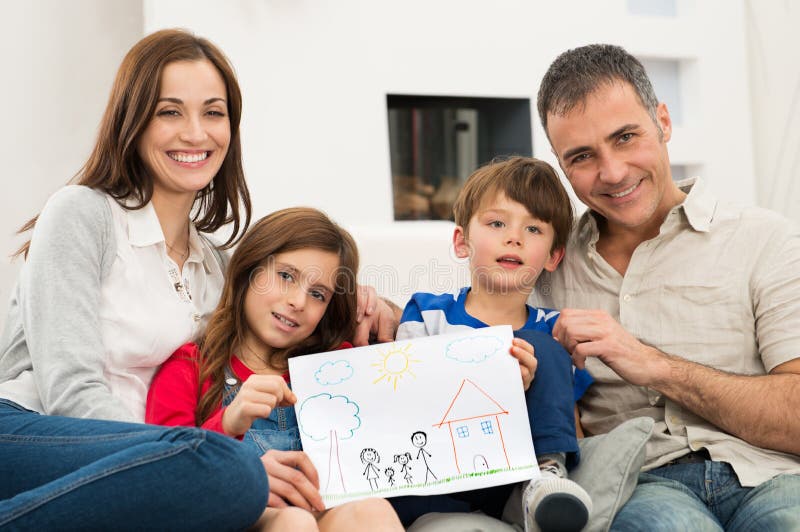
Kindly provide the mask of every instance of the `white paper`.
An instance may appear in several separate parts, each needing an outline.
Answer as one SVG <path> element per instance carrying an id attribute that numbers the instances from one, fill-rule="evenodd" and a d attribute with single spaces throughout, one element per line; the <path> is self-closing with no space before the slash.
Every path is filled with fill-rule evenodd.
<path id="1" fill-rule="evenodd" d="M 512 338 L 511 326 L 497 326 L 456 334 L 442 335 L 298 357 L 289 360 L 292 387 L 298 398 L 295 406 L 303 445 L 319 473 L 322 498 L 328 507 L 363 498 L 450 493 L 526 480 L 539 476 L 517 359 L 508 354 Z"/>

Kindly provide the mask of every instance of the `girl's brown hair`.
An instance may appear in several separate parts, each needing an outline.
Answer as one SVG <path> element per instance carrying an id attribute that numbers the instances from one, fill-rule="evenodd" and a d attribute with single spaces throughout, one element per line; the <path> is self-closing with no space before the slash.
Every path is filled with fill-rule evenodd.
<path id="1" fill-rule="evenodd" d="M 154 114 L 161 88 L 161 73 L 166 65 L 173 62 L 207 60 L 213 64 L 223 79 L 227 90 L 227 106 L 231 135 L 228 151 L 220 169 L 209 184 L 197 194 L 193 219 L 199 232 L 212 232 L 229 223 L 233 223 L 231 235 L 222 247 L 229 247 L 236 243 L 249 224 L 251 215 L 251 202 L 243 171 L 239 130 L 242 102 L 240 89 L 233 68 L 221 50 L 207 40 L 180 29 L 167 29 L 150 34 L 135 44 L 124 58 L 117 73 L 101 123 L 95 145 L 86 163 L 70 183 L 86 186 L 103 191 L 119 201 L 131 198 L 135 199 L 132 209 L 140 209 L 150 201 L 153 191 L 153 180 L 137 152 L 138 142 Z M 35 226 L 38 215 L 23 225 L 19 232 L 26 232 Z M 14 254 L 26 256 L 30 245 L 29 240 Z"/>
<path id="2" fill-rule="evenodd" d="M 280 210 L 261 219 L 245 235 L 237 246 L 229 263 L 220 301 L 209 321 L 204 337 L 198 342 L 200 354 L 199 369 L 199 383 L 211 379 L 211 385 L 204 395 L 201 391 L 195 414 L 197 425 L 201 425 L 219 406 L 223 398 L 225 371 L 230 365 L 232 355 L 242 345 L 247 327 L 244 309 L 245 299 L 255 273 L 277 254 L 297 250 L 310 248 L 335 253 L 340 259 L 333 293 L 326 311 L 313 333 L 300 344 L 272 352 L 266 362 L 273 368 L 286 369 L 288 358 L 309 353 L 328 351 L 351 339 L 355 331 L 356 293 L 356 276 L 358 268 L 358 253 L 356 245 L 350 234 L 317 209 L 299 207 Z"/>

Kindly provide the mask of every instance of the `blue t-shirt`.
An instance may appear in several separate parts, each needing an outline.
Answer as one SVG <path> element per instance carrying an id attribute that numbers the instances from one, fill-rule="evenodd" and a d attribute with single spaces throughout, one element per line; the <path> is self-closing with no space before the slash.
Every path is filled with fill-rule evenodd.
<path id="1" fill-rule="evenodd" d="M 459 332 L 489 326 L 466 312 L 465 305 L 470 286 L 460 290 L 457 296 L 450 294 L 435 294 L 420 292 L 414 293 L 404 310 L 397 333 L 397 340 Z M 528 318 L 521 330 L 534 330 L 550 334 L 559 315 L 557 310 L 527 306 Z M 576 401 L 582 397 L 593 381 L 592 377 L 586 370 L 574 369 L 574 397 Z"/>

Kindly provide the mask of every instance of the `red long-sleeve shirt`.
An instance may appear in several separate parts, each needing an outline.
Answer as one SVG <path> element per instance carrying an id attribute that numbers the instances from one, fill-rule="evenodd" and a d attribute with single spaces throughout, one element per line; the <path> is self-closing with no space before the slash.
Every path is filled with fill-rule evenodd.
<path id="1" fill-rule="evenodd" d="M 199 352 L 197 345 L 193 343 L 187 343 L 174 352 L 171 356 L 161 367 L 154 377 L 148 392 L 145 419 L 146 423 L 170 426 L 197 426 L 195 420 L 195 411 L 198 402 L 199 374 L 198 370 Z M 223 433 L 222 420 L 224 409 L 221 404 L 201 426 L 202 428 Z M 253 372 L 236 357 L 231 356 L 231 367 L 236 377 L 243 383 Z M 201 393 L 205 393 L 211 385 L 211 378 L 203 382 Z M 286 372 L 283 376 L 288 384 L 289 376 Z"/>
<path id="2" fill-rule="evenodd" d="M 211 385 L 211 378 L 204 381 L 199 395 L 199 373 L 198 369 L 199 351 L 196 343 L 187 343 L 174 352 L 154 376 L 148 392 L 145 417 L 146 423 L 170 426 L 196 426 L 195 411 L 200 395 L 205 393 Z M 221 424 L 224 408 L 221 404 L 200 427 L 225 434 Z M 236 377 L 243 382 L 254 373 L 235 355 L 231 357 L 231 367 Z M 339 349 L 352 348 L 351 343 L 343 342 Z M 284 373 L 283 377 L 289 384 L 289 373 Z"/>

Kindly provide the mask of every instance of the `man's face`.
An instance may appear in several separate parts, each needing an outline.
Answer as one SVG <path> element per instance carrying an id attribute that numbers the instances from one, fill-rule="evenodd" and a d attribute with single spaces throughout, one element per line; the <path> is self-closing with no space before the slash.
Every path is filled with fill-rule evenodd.
<path id="1" fill-rule="evenodd" d="M 414 446 L 418 447 L 422 447 L 425 445 L 426 441 L 426 437 L 424 433 L 419 432 L 412 435 L 412 442 Z"/>
<path id="2" fill-rule="evenodd" d="M 565 115 L 548 114 L 548 132 L 551 144 L 561 167 L 579 199 L 607 220 L 609 228 L 647 228 L 660 225 L 670 208 L 679 202 L 680 192 L 672 180 L 666 144 L 671 137 L 671 121 L 665 104 L 659 104 L 656 115 L 661 132 L 639 100 L 632 86 L 621 81 L 599 87 L 582 102 Z"/>

